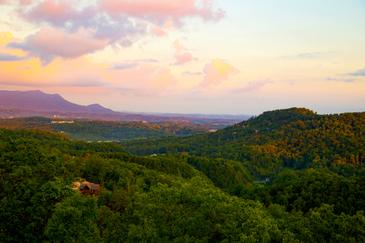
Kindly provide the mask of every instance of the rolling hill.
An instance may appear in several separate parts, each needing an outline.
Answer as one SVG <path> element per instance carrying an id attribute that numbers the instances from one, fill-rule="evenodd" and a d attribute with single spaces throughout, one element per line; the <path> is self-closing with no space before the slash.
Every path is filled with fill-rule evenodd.
<path id="1" fill-rule="evenodd" d="M 184 138 L 175 138 L 141 141 L 133 141 L 124 143 L 125 148 L 130 152 L 138 155 L 159 154 L 187 154 L 215 158 L 223 158 L 244 162 L 256 176 L 266 176 L 279 171 L 286 167 L 293 168 L 306 168 L 315 166 L 320 167 L 348 165 L 355 166 L 362 166 L 365 162 L 365 113 L 352 113 L 329 115 L 319 115 L 310 110 L 302 108 L 289 109 L 266 112 L 259 116 L 213 133 L 193 136 Z"/>

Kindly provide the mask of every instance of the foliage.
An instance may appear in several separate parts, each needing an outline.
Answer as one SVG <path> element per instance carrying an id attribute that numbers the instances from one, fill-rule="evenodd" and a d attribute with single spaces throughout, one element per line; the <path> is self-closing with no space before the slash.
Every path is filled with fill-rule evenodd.
<path id="1" fill-rule="evenodd" d="M 243 197 L 261 201 L 268 206 L 272 204 L 280 204 L 288 211 L 295 211 L 308 212 L 312 209 L 317 208 L 324 204 L 332 205 L 334 213 L 339 214 L 344 213 L 352 215 L 361 210 L 365 209 L 365 184 L 364 175 L 347 177 L 332 172 L 327 169 L 310 169 L 301 171 L 286 170 L 280 173 L 269 183 L 264 186 L 261 184 L 256 184 L 248 190 L 242 194 Z"/>
<path id="2" fill-rule="evenodd" d="M 69 140 L 66 136 L 45 131 L 9 130 L 0 130 L 0 242 L 365 242 L 365 236 L 365 170 L 363 165 L 364 157 L 364 114 L 352 114 L 319 116 L 305 109 L 293 109 L 286 111 L 276 111 L 215 133 L 177 139 L 156 140 L 131 143 L 124 147 L 114 143 L 91 143 Z M 83 179 L 101 185 L 101 192 L 96 196 L 89 196 L 71 188 L 72 183 Z M 125 148 L 150 155 L 139 157 L 124 152 Z"/>
<path id="3" fill-rule="evenodd" d="M 155 123 L 145 122 L 128 122 L 106 121 L 74 120 L 65 119 L 65 121 L 57 119 L 53 120 L 48 118 L 38 117 L 31 117 L 27 118 L 0 119 L 0 127 L 10 129 L 29 129 L 58 132 L 79 140 L 90 141 L 123 141 L 135 139 L 158 138 L 172 136 L 176 136 L 181 137 L 196 134 L 208 132 L 211 125 L 195 124 L 191 122 L 175 121 L 171 121 Z"/>
<path id="4" fill-rule="evenodd" d="M 311 167 L 332 167 L 349 165 L 355 167 L 362 166 L 365 162 L 365 113 L 350 113 L 338 115 L 318 115 L 309 110 L 301 108 L 293 108 L 291 109 L 266 112 L 262 115 L 236 125 L 211 134 L 196 135 L 184 138 L 172 138 L 156 140 L 132 141 L 123 143 L 125 150 L 139 155 L 187 153 L 191 155 L 240 161 L 257 177 L 262 179 L 274 174 L 286 167 L 300 169 Z"/>

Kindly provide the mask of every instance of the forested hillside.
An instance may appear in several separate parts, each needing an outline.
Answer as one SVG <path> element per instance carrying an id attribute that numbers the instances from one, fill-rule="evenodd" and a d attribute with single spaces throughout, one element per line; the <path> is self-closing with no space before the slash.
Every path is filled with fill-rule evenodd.
<path id="1" fill-rule="evenodd" d="M 63 133 L 74 139 L 88 141 L 122 141 L 138 139 L 159 138 L 173 136 L 181 137 L 196 134 L 205 133 L 210 130 L 210 125 L 196 124 L 189 122 L 170 121 L 157 123 L 143 122 L 129 122 L 107 121 L 78 120 L 66 119 L 53 119 L 41 117 L 30 117 L 27 118 L 0 119 L 0 128 L 15 129 L 27 129 L 51 131 Z"/>
<path id="2" fill-rule="evenodd" d="M 351 114 L 320 116 L 306 109 L 292 109 L 265 113 L 248 121 L 212 134 L 199 135 L 185 138 L 133 142 L 122 146 L 115 143 L 90 143 L 71 140 L 65 135 L 44 131 L 18 130 L 0 130 L 0 242 L 365 242 L 365 196 L 364 141 L 364 114 Z M 87 193 L 80 188 L 74 189 L 75 183 L 82 181 L 96 185 L 97 192 Z M 125 149 L 147 155 L 143 157 L 131 155 Z"/>
<path id="3" fill-rule="evenodd" d="M 291 109 L 266 112 L 259 116 L 225 129 L 209 134 L 199 135 L 183 138 L 176 138 L 130 142 L 124 144 L 125 149 L 138 155 L 159 154 L 177 154 L 186 153 L 193 155 L 214 158 L 222 158 L 241 161 L 258 177 L 265 177 L 286 168 L 333 167 L 342 165 L 355 166 L 362 166 L 365 162 L 365 113 L 352 113 L 336 115 L 318 115 L 309 110 L 301 108 L 293 108 Z"/>

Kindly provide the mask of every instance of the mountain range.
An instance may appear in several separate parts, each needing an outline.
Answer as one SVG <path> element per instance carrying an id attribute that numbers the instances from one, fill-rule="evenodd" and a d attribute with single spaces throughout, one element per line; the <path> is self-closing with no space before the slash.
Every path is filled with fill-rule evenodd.
<path id="1" fill-rule="evenodd" d="M 105 120 L 114 121 L 137 121 L 160 122 L 166 121 L 187 122 L 202 124 L 215 124 L 217 128 L 228 126 L 249 118 L 249 116 L 221 115 L 210 115 L 178 114 L 157 114 L 139 113 L 117 112 L 97 104 L 93 104 L 85 106 L 76 104 L 68 101 L 58 94 L 48 94 L 38 90 L 32 91 L 0 91 L 0 118 L 28 117 L 35 116 L 53 117 L 79 119 Z"/>
<path id="2" fill-rule="evenodd" d="M 70 102 L 66 100 L 58 94 L 47 94 L 37 90 L 34 91 L 0 91 L 0 109 L 11 109 L 28 111 L 62 113 L 62 112 L 71 113 L 100 113 L 109 114 L 114 112 L 98 104 L 94 104 L 86 106 L 78 105 Z"/>

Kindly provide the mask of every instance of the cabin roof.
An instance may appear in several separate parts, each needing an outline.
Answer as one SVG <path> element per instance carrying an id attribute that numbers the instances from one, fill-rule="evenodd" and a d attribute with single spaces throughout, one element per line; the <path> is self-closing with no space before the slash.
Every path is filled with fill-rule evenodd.
<path id="1" fill-rule="evenodd" d="M 73 183 L 73 186 L 74 190 L 78 190 L 82 192 L 86 192 L 89 191 L 94 192 L 98 192 L 100 189 L 100 185 L 98 184 L 86 181 L 77 181 Z"/>
<path id="2" fill-rule="evenodd" d="M 85 181 L 86 182 L 81 182 L 80 187 L 80 189 L 84 189 L 86 187 L 90 189 L 91 190 L 97 190 L 101 187 L 99 186 L 101 185 L 93 183 Z"/>

